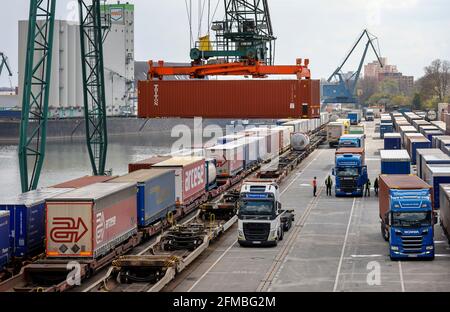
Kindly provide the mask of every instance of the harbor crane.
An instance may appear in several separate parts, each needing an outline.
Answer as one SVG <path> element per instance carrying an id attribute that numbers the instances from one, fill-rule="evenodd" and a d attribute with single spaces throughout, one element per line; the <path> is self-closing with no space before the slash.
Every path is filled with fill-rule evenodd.
<path id="1" fill-rule="evenodd" d="M 37 189 L 45 155 L 50 85 L 51 79 L 53 42 L 55 18 L 56 0 L 30 0 L 30 6 L 23 97 L 22 102 L 22 116 L 20 130 L 19 159 L 22 192 Z M 84 115 L 86 127 L 86 138 L 89 156 L 94 175 L 103 175 L 105 171 L 107 143 L 106 106 L 104 83 L 103 42 L 110 26 L 110 18 L 108 14 L 102 14 L 102 0 L 78 0 L 79 7 L 80 29 L 81 55 L 84 107 Z M 32 169 L 28 170 L 30 164 Z"/>
<path id="2" fill-rule="evenodd" d="M 12 72 L 8 63 L 8 59 L 4 53 L 2 52 L 0 52 L 0 77 L 3 72 L 3 70 L 5 67 L 8 72 L 9 77 L 11 77 L 13 76 Z"/>
<path id="3" fill-rule="evenodd" d="M 308 67 L 309 60 L 297 59 L 296 65 L 279 66 L 275 65 L 275 39 L 269 9 L 268 0 L 223 0 L 225 11 L 224 20 L 211 22 L 211 30 L 215 32 L 215 40 L 211 41 L 209 35 L 200 38 L 190 50 L 191 66 L 177 67 L 165 67 L 163 61 L 159 61 L 157 67 L 154 61 L 149 62 L 150 67 L 149 74 L 149 79 L 161 79 L 169 75 L 186 75 L 192 78 L 202 79 L 207 76 L 220 75 L 226 76 L 230 75 L 249 76 L 256 78 L 264 78 L 270 75 L 297 75 L 298 80 L 304 78 L 309 79 L 311 75 Z"/>
<path id="4" fill-rule="evenodd" d="M 366 58 L 370 46 L 373 50 L 381 67 L 384 66 L 374 44 L 379 38 L 373 36 L 366 28 L 359 37 L 355 44 L 352 47 L 350 51 L 346 56 L 344 60 L 331 75 L 328 79 L 326 84 L 322 85 L 322 98 L 323 104 L 357 104 L 358 102 L 356 91 L 357 84 L 359 80 L 362 68 Z M 344 74 L 342 70 L 345 65 L 355 50 L 365 37 L 367 40 L 364 51 L 357 69 L 354 73 L 347 75 Z"/>

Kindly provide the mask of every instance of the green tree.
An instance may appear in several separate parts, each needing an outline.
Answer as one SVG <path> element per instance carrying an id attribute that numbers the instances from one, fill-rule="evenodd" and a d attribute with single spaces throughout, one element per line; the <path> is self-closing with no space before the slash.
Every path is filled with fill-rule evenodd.
<path id="1" fill-rule="evenodd" d="M 415 92 L 412 102 L 412 109 L 414 110 L 418 110 L 422 109 L 422 101 L 420 93 Z"/>

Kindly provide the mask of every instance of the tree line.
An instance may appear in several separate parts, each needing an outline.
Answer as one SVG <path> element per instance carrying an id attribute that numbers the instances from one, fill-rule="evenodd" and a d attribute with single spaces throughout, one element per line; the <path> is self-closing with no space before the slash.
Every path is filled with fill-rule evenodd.
<path id="1" fill-rule="evenodd" d="M 446 60 L 436 59 L 428 66 L 424 67 L 424 75 L 414 82 L 414 87 L 406 91 L 401 89 L 398 80 L 387 78 L 378 83 L 377 79 L 369 78 L 364 78 L 359 81 L 358 87 L 359 101 L 365 105 L 384 105 L 388 110 L 390 107 L 409 108 L 415 110 L 437 110 L 438 103 L 450 103 L 450 62 Z"/>

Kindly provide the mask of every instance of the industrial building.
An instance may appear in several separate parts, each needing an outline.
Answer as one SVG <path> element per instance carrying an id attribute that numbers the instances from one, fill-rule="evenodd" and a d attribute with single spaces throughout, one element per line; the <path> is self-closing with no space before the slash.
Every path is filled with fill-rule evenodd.
<path id="1" fill-rule="evenodd" d="M 108 116 L 116 116 L 133 115 L 135 111 L 134 52 L 134 4 L 118 4 L 102 5 L 102 12 L 110 19 L 110 28 L 105 32 L 106 37 L 104 45 L 105 91 Z M 55 21 L 50 94 L 49 111 L 49 117 L 54 118 L 83 117 L 83 94 L 81 60 L 80 37 L 79 24 L 71 21 L 57 20 Z M 19 26 L 19 98 L 22 97 L 25 66 L 25 62 L 28 26 L 28 20 L 21 20 Z"/>

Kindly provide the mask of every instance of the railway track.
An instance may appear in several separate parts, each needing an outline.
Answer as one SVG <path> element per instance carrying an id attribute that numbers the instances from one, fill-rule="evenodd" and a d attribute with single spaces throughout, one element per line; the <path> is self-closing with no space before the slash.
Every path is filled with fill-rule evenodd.
<path id="1" fill-rule="evenodd" d="M 207 249 L 211 243 L 218 239 L 237 222 L 236 207 L 240 186 L 244 179 L 253 177 L 275 179 L 281 182 L 313 151 L 325 141 L 322 127 L 311 133 L 311 143 L 304 152 L 288 151 L 278 157 L 278 166 L 274 168 L 263 164 L 259 164 L 234 178 L 227 181 L 212 193 L 181 208 L 175 216 L 156 225 L 145 233 L 141 232 L 101 259 L 94 264 L 83 262 L 77 263 L 77 272 L 83 281 L 83 292 L 90 292 L 151 292 L 160 291 L 173 280 Z M 73 267 L 68 266 L 69 260 L 58 260 L 40 259 L 23 267 L 19 274 L 0 284 L 0 291 L 13 292 L 61 292 L 78 289 L 66 279 Z M 155 242 L 142 249 L 142 244 L 148 244 L 148 238 L 160 233 Z M 194 216 L 181 224 L 175 224 L 184 218 L 197 210 Z M 93 276 L 100 272 L 104 272 L 107 267 L 106 273 L 100 279 L 94 280 Z"/>

